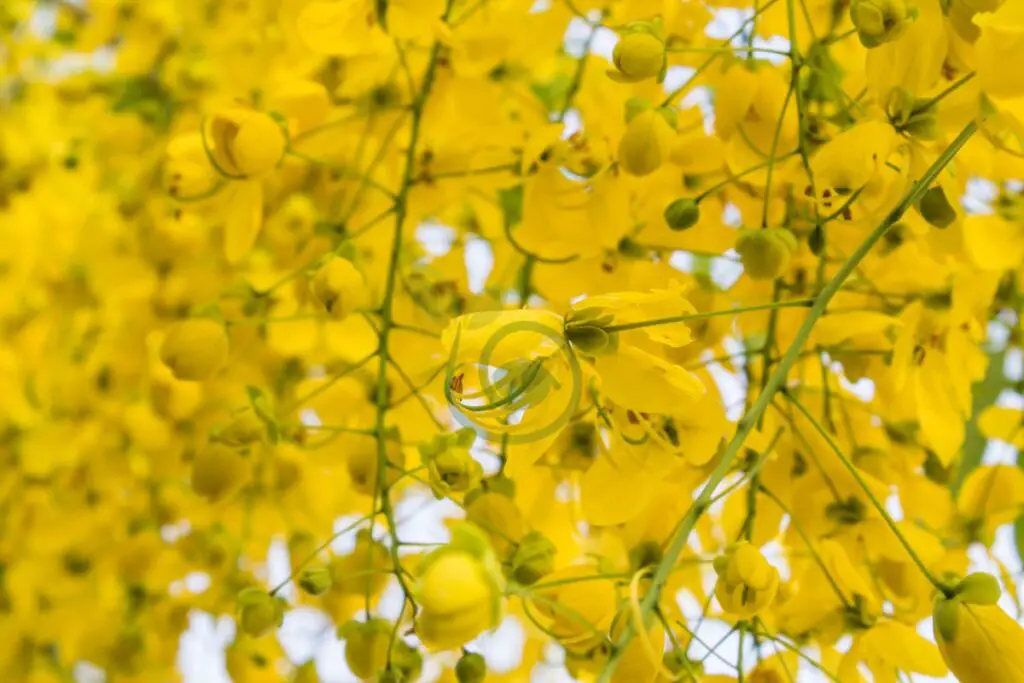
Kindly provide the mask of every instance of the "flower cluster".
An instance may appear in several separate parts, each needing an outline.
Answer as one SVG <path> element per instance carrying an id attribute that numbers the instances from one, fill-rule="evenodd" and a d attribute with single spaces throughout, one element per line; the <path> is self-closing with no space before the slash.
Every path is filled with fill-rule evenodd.
<path id="1" fill-rule="evenodd" d="M 226 616 L 234 622 L 223 658 L 236 683 L 309 683 L 351 676 L 376 683 L 526 681 L 560 675 L 601 683 L 902 679 L 915 675 L 1024 683 L 1019 564 L 1024 554 L 1024 470 L 1002 455 L 1024 450 L 1024 68 L 1023 0 L 0 0 L 0 633 L 0 682 L 103 679 L 122 683 L 179 680 L 196 624 Z M 303 649 L 283 646 L 313 617 L 321 624 Z"/>

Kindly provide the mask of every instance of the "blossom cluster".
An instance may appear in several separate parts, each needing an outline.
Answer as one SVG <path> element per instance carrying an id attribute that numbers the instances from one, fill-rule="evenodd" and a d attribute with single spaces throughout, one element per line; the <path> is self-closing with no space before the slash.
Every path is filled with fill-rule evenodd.
<path id="1" fill-rule="evenodd" d="M 1024 558 L 1024 471 L 988 448 L 1024 449 L 1024 327 L 1024 0 L 2 0 L 0 13 L 0 539 L 0 682 L 59 683 L 91 670 L 119 683 L 180 680 L 180 641 L 196 613 L 234 620 L 225 668 L 236 683 L 335 681 L 320 661 L 289 659 L 279 629 L 299 613 L 319 615 L 321 644 L 344 643 L 347 674 L 375 683 L 529 681 L 560 674 L 597 683 L 835 680 L 850 683 L 953 674 L 966 683 L 1024 683 L 1024 643 L 1016 552 Z M 511 657 L 492 657 L 485 635 L 510 623 L 523 635 Z"/>

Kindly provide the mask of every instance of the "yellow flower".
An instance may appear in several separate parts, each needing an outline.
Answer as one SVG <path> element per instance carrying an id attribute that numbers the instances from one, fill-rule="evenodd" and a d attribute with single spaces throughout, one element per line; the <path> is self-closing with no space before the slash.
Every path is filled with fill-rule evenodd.
<path id="1" fill-rule="evenodd" d="M 248 479 L 250 467 L 244 455 L 238 450 L 222 444 L 210 444 L 197 453 L 193 463 L 191 479 L 192 487 L 196 493 L 212 502 L 224 500 L 242 488 Z"/>
<path id="2" fill-rule="evenodd" d="M 662 110 L 648 108 L 635 114 L 629 122 L 618 146 L 618 161 L 624 172 L 634 176 L 647 176 L 660 168 L 668 159 L 673 139 L 673 127 L 668 121 Z"/>
<path id="3" fill-rule="evenodd" d="M 921 636 L 912 628 L 900 622 L 887 620 L 880 622 L 866 630 L 854 635 L 854 644 L 843 658 L 837 673 L 842 680 L 855 680 L 857 663 L 864 662 L 876 680 L 896 680 L 899 672 L 919 673 L 931 677 L 943 677 L 948 671 L 936 646 Z"/>
<path id="4" fill-rule="evenodd" d="M 999 596 L 998 585 L 993 577 L 985 575 L 971 575 L 958 585 L 952 598 L 939 597 L 933 621 L 935 638 L 943 658 L 961 683 L 987 683 L 994 680 L 1003 683 L 1024 683 L 1024 628 L 995 603 Z M 989 581 L 970 582 L 978 576 Z"/>
<path id="5" fill-rule="evenodd" d="M 421 610 L 416 625 L 417 633 L 427 647 L 433 650 L 445 650 L 460 647 L 483 632 L 496 627 L 501 619 L 501 595 L 504 583 L 499 566 L 486 537 L 469 523 L 453 528 L 451 543 L 430 553 L 418 567 L 414 596 Z"/>
<path id="6" fill-rule="evenodd" d="M 657 77 L 661 74 L 665 67 L 666 60 L 665 45 L 663 41 L 653 33 L 641 30 L 637 30 L 624 35 L 615 46 L 613 54 L 613 62 L 617 71 L 608 73 L 614 78 L 626 82 L 635 82 Z"/>
<path id="7" fill-rule="evenodd" d="M 350 260 L 340 257 L 332 257 L 318 270 L 312 281 L 312 289 L 314 294 L 333 319 L 341 320 L 369 304 L 366 279 Z"/>
<path id="8" fill-rule="evenodd" d="M 219 169 L 231 177 L 244 178 L 263 175 L 277 166 L 284 154 L 287 145 L 285 135 L 280 124 L 268 114 L 242 109 L 230 109 L 215 113 L 210 122 L 211 157 Z"/>
<path id="9" fill-rule="evenodd" d="M 209 319 L 196 318 L 177 323 L 169 329 L 160 348 L 160 359 L 172 372 L 178 380 L 201 381 L 207 379 L 217 372 L 227 361 L 229 346 L 228 338 L 223 325 Z"/>
<path id="10" fill-rule="evenodd" d="M 753 616 L 765 608 L 774 600 L 779 588 L 779 571 L 769 563 L 755 547 L 744 541 L 738 544 L 725 554 L 715 559 L 714 567 L 718 577 L 714 593 L 725 611 L 742 618 Z"/>
<path id="11" fill-rule="evenodd" d="M 999 98 L 1014 98 L 1024 95 L 1024 74 L 1018 68 L 1007 68 L 1012 64 L 1016 64 L 1024 53 L 1024 5 L 1013 0 L 1009 0 L 993 11 L 979 13 L 974 16 L 974 23 L 981 29 L 981 33 L 975 45 L 976 68 L 981 86 L 985 92 Z"/>

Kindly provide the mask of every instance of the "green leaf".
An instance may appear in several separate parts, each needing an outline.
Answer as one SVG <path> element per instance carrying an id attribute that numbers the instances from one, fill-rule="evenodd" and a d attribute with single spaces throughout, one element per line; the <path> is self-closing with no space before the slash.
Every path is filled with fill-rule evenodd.
<path id="1" fill-rule="evenodd" d="M 1004 374 L 1004 362 L 1006 353 L 1006 349 L 990 354 L 989 363 L 986 373 L 981 382 L 975 384 L 972 389 L 972 415 L 966 426 L 966 435 L 961 451 L 961 459 L 955 475 L 950 482 L 950 489 L 955 496 L 960 487 L 967 477 L 981 462 L 987 441 L 978 426 L 978 418 L 989 406 L 993 405 L 1004 388 L 1008 387 L 1009 383 Z"/>
<path id="2" fill-rule="evenodd" d="M 505 188 L 498 191 L 499 201 L 503 214 L 506 227 L 510 229 L 522 221 L 523 211 L 523 197 L 524 193 L 522 184 L 511 188 Z"/>
<path id="3" fill-rule="evenodd" d="M 388 0 L 376 0 L 376 10 L 378 21 L 382 28 L 387 29 L 387 22 Z"/>

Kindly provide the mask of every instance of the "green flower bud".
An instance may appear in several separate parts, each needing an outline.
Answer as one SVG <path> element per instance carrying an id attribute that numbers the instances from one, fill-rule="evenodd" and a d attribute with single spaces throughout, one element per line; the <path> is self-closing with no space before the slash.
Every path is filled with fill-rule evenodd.
<path id="1" fill-rule="evenodd" d="M 856 29 L 861 43 L 868 48 L 873 48 L 885 43 L 895 41 L 904 34 L 917 15 L 917 10 L 908 4 L 907 0 L 854 0 L 850 9 L 852 21 Z"/>
<path id="2" fill-rule="evenodd" d="M 346 642 L 345 657 L 347 666 L 360 679 L 370 679 L 378 672 L 383 670 L 386 665 L 392 625 L 383 619 L 371 619 L 365 622 L 350 621 L 338 628 L 338 637 Z"/>
<path id="3" fill-rule="evenodd" d="M 618 151 L 618 161 L 623 170 L 628 174 L 641 177 L 653 173 L 667 160 L 673 137 L 673 131 L 666 118 L 654 109 L 640 111 L 628 124 L 619 144 Z"/>
<path id="4" fill-rule="evenodd" d="M 612 344 L 612 337 L 600 327 L 595 325 L 571 323 L 566 326 L 565 331 L 566 339 L 576 348 L 587 355 L 599 355 L 608 351 Z"/>
<path id="5" fill-rule="evenodd" d="M 613 50 L 613 62 L 617 71 L 608 73 L 613 79 L 625 82 L 636 82 L 653 78 L 660 77 L 665 68 L 666 62 L 665 44 L 660 38 L 648 32 L 642 31 L 637 31 L 623 35 Z"/>
<path id="6" fill-rule="evenodd" d="M 482 466 L 472 457 L 469 449 L 475 439 L 475 433 L 470 429 L 462 429 L 454 433 L 438 435 L 430 441 L 419 445 L 422 463 L 428 468 L 428 476 L 435 496 L 439 499 L 448 496 L 452 493 L 459 493 L 469 491 L 478 485 L 483 474 Z"/>
<path id="7" fill-rule="evenodd" d="M 284 601 L 261 588 L 255 587 L 249 587 L 242 590 L 238 595 L 237 599 L 240 627 L 243 632 L 250 636 L 258 638 L 271 632 L 283 623 L 284 609 Z"/>
<path id="8" fill-rule="evenodd" d="M 664 212 L 664 218 L 670 229 L 677 231 L 681 231 L 686 230 L 696 225 L 700 217 L 700 211 L 698 202 L 691 198 L 680 198 L 668 205 Z"/>
<path id="9" fill-rule="evenodd" d="M 961 601 L 968 604 L 985 605 L 992 605 L 997 603 L 1001 595 L 1001 589 L 995 577 L 987 573 L 980 572 L 967 575 L 954 589 L 954 593 Z"/>
<path id="10" fill-rule="evenodd" d="M 329 569 L 324 566 L 313 566 L 303 570 L 298 579 L 298 584 L 301 589 L 308 594 L 314 596 L 318 596 L 323 594 L 329 590 L 332 584 L 332 578 Z"/>
<path id="11" fill-rule="evenodd" d="M 486 663 L 484 659 L 480 654 L 467 652 L 460 658 L 455 667 L 456 678 L 459 683 L 479 683 L 485 680 L 487 671 Z"/>
<path id="12" fill-rule="evenodd" d="M 786 228 L 771 228 L 769 229 L 748 229 L 741 232 L 736 244 L 736 249 L 739 254 L 746 273 L 752 278 L 770 280 L 780 276 L 788 267 L 791 259 L 798 246 L 795 236 Z"/>
<path id="13" fill-rule="evenodd" d="M 552 542 L 538 531 L 530 531 L 520 542 L 511 558 L 512 578 L 521 585 L 531 585 L 552 572 L 554 568 L 554 558 L 557 552 L 556 548 Z"/>
<path id="14" fill-rule="evenodd" d="M 957 212 L 951 204 L 940 186 L 933 186 L 926 191 L 919 202 L 917 207 L 922 216 L 930 225 L 942 229 L 946 228 L 953 224 L 957 217 Z"/>
<path id="15" fill-rule="evenodd" d="M 394 645 L 391 652 L 391 659 L 390 672 L 395 683 L 411 683 L 419 678 L 422 669 L 423 661 L 422 655 L 418 649 L 411 646 L 403 640 L 397 640 Z"/>

